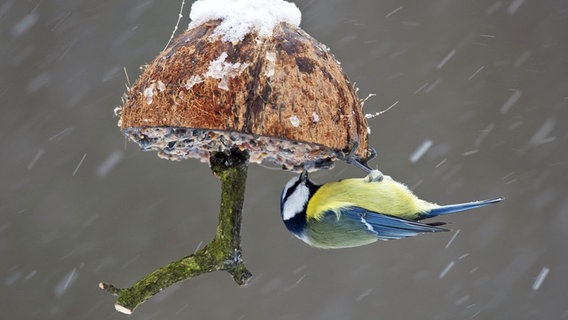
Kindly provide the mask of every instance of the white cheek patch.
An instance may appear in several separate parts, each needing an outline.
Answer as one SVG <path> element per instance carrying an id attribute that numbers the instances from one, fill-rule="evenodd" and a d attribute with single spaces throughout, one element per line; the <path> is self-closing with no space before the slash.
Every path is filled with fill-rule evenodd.
<path id="1" fill-rule="evenodd" d="M 292 194 L 287 198 L 284 204 L 282 212 L 282 217 L 284 220 L 288 220 L 292 218 L 303 210 L 306 203 L 308 202 L 310 194 L 308 187 L 300 183 L 296 188 Z"/>

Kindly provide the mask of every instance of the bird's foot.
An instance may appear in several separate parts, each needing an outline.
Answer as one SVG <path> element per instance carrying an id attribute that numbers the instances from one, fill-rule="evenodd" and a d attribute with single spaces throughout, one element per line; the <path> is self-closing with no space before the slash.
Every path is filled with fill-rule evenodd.
<path id="1" fill-rule="evenodd" d="M 371 170 L 367 176 L 366 177 L 366 182 L 379 182 L 383 180 L 385 176 L 384 176 L 382 172 L 378 170 Z"/>
<path id="2" fill-rule="evenodd" d="M 372 172 L 374 170 L 368 165 L 368 161 L 373 160 L 378 155 L 375 149 L 371 147 L 368 148 L 369 155 L 365 158 L 360 158 L 355 155 L 359 147 L 359 141 L 358 136 L 352 148 L 349 153 L 345 157 L 344 155 L 343 159 L 346 163 L 351 164 L 364 171 L 368 173 Z"/>

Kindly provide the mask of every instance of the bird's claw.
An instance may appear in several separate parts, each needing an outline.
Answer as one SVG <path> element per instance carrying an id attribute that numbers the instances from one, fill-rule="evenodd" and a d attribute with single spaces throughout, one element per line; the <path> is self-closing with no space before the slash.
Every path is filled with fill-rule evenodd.
<path id="1" fill-rule="evenodd" d="M 385 177 L 381 171 L 377 170 L 371 170 L 367 176 L 365 181 L 370 183 L 373 182 L 381 182 L 384 178 Z"/>
<path id="2" fill-rule="evenodd" d="M 349 164 L 351 164 L 364 171 L 370 174 L 373 170 L 367 163 L 372 160 L 378 155 L 375 149 L 371 147 L 368 148 L 369 155 L 365 158 L 358 158 L 355 154 L 358 149 L 359 145 L 359 141 L 358 136 L 348 155 L 344 157 L 344 161 Z"/>

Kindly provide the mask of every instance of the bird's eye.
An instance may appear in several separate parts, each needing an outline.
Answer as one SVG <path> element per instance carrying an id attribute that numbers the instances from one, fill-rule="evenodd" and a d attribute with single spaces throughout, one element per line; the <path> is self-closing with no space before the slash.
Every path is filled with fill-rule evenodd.
<path id="1" fill-rule="evenodd" d="M 293 187 L 291 187 L 287 189 L 283 198 L 283 200 L 289 197 L 293 192 L 296 189 L 294 185 Z"/>
<path id="2" fill-rule="evenodd" d="M 282 195 L 282 199 L 280 200 L 283 200 L 290 196 L 297 187 L 299 183 L 299 177 L 295 177 L 291 179 L 290 179 L 285 186 Z"/>

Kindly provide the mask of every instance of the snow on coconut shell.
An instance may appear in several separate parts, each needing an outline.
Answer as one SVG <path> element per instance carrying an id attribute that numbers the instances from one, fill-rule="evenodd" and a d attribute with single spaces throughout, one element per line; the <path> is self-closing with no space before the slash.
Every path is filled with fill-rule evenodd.
<path id="1" fill-rule="evenodd" d="M 221 20 L 213 20 L 191 28 L 179 37 L 144 69 L 142 74 L 127 92 L 124 105 L 118 110 L 120 117 L 119 125 L 123 132 L 144 150 L 157 150 L 160 157 L 177 160 L 194 157 L 208 162 L 209 152 L 227 150 L 235 146 L 249 151 L 251 162 L 270 161 L 289 170 L 329 168 L 337 157 L 350 151 L 358 139 L 359 145 L 355 156 L 366 157 L 368 151 L 367 124 L 354 88 L 333 56 L 326 47 L 299 28 L 284 22 L 275 25 L 271 36 L 261 37 L 253 31 L 237 42 L 224 41 L 214 32 Z"/>

